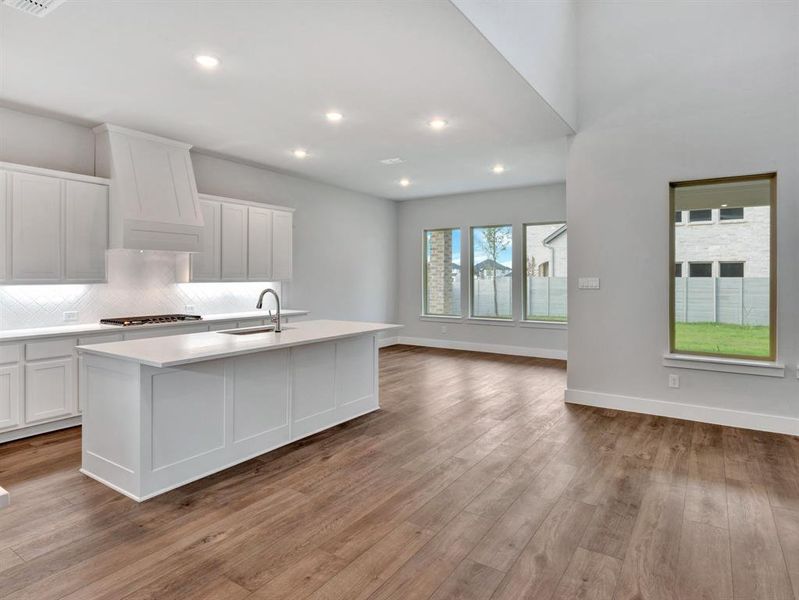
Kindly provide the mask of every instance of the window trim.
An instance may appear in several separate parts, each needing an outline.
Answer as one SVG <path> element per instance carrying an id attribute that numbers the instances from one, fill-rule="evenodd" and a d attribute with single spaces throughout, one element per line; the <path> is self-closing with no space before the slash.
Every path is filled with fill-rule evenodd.
<path id="1" fill-rule="evenodd" d="M 524 222 L 521 224 L 522 248 L 522 266 L 521 273 L 522 281 L 521 316 L 520 323 L 535 324 L 549 324 L 568 325 L 568 303 L 567 306 L 567 315 L 565 321 L 534 319 L 528 318 L 527 311 L 528 283 L 528 279 L 526 274 L 528 261 L 526 228 L 529 226 L 548 225 L 567 225 L 567 220 L 562 220 L 535 222 Z M 568 293 L 568 283 L 567 285 L 567 295 Z"/>
<path id="2" fill-rule="evenodd" d="M 474 294 L 476 286 L 474 284 L 474 229 L 499 228 L 509 227 L 511 234 L 511 254 L 513 257 L 513 231 L 514 227 L 512 223 L 506 223 L 504 224 L 469 225 L 469 281 L 468 285 L 469 297 L 469 302 L 468 319 L 473 320 L 489 321 L 498 322 L 515 322 L 513 301 L 513 281 L 511 281 L 511 292 L 509 296 L 511 304 L 511 314 L 509 318 L 501 317 L 495 317 L 474 315 Z M 511 269 L 511 276 L 512 278 L 515 270 Z"/>
<path id="3" fill-rule="evenodd" d="M 688 216 L 687 224 L 691 225 L 704 224 L 710 224 L 714 223 L 714 216 L 713 209 L 694 209 L 690 210 L 687 210 Z M 710 212 L 710 218 L 705 220 L 691 220 L 691 212 L 701 212 L 707 210 Z"/>
<path id="4" fill-rule="evenodd" d="M 458 250 L 462 266 L 462 240 L 463 232 L 461 227 L 435 227 L 433 228 L 424 228 L 422 232 L 422 297 L 421 301 L 422 305 L 422 317 L 431 318 L 460 319 L 464 317 L 462 305 L 460 314 L 435 314 L 427 312 L 428 305 L 427 302 L 427 277 L 428 273 L 427 256 L 427 233 L 441 231 L 459 231 L 461 236 L 461 244 Z M 461 286 L 463 286 L 463 279 L 462 275 L 463 271 L 461 265 Z M 459 305 L 461 305 L 460 298 L 459 299 Z"/>
<path id="5" fill-rule="evenodd" d="M 676 356 L 692 356 L 755 361 L 765 363 L 774 363 L 777 359 L 777 172 L 770 172 L 749 175 L 692 180 L 669 183 L 669 216 L 675 213 L 675 190 L 682 187 L 762 180 L 768 180 L 770 191 L 769 207 L 770 211 L 769 278 L 769 356 L 737 355 L 679 350 L 675 349 L 675 292 L 676 282 L 673 276 L 675 259 L 675 228 L 672 217 L 669 218 L 669 263 L 668 267 L 669 281 L 669 312 L 668 316 L 669 334 L 669 354 Z"/>
<path id="6" fill-rule="evenodd" d="M 704 260 L 700 261 L 686 261 L 688 266 L 688 278 L 713 278 L 714 266 L 714 261 L 710 260 Z M 708 276 L 692 275 L 691 272 L 691 267 L 695 265 L 710 265 L 710 273 Z"/>

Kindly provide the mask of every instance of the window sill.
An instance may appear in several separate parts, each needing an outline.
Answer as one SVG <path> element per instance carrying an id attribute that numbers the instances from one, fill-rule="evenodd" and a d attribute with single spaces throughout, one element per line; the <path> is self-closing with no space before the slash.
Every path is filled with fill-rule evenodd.
<path id="1" fill-rule="evenodd" d="M 471 324 L 484 325 L 512 326 L 516 326 L 516 322 L 511 319 L 507 319 L 484 317 L 470 317 L 466 320 Z"/>
<path id="2" fill-rule="evenodd" d="M 431 315 L 423 314 L 418 316 L 421 321 L 445 322 L 462 321 L 464 317 L 455 315 Z"/>
<path id="3" fill-rule="evenodd" d="M 784 364 L 777 362 L 721 358 L 717 357 L 699 356 L 669 353 L 663 356 L 663 365 L 668 367 L 752 375 L 783 378 L 785 374 L 785 368 Z"/>
<path id="4" fill-rule="evenodd" d="M 558 330 L 568 330 L 568 322 L 550 321 L 523 320 L 519 322 L 519 326 L 529 328 L 551 329 Z"/>

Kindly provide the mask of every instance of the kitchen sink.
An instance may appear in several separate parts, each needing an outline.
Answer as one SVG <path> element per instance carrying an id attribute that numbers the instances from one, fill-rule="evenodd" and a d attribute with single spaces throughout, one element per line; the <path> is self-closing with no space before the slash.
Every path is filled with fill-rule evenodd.
<path id="1" fill-rule="evenodd" d="M 269 325 L 267 326 L 257 326 L 253 327 L 223 330 L 218 331 L 217 333 L 233 335 L 247 335 L 272 332 L 276 329 L 274 325 Z"/>

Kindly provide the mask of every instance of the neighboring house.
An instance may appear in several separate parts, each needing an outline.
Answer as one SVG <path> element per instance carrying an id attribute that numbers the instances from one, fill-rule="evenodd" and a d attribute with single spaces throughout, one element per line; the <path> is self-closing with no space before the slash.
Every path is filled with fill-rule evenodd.
<path id="1" fill-rule="evenodd" d="M 526 227 L 527 261 L 526 269 L 529 276 L 536 277 L 567 277 L 567 227 L 565 223 L 559 224 L 530 225 Z"/>
<path id="2" fill-rule="evenodd" d="M 729 208 L 685 211 L 675 212 L 675 277 L 769 277 L 769 247 L 770 207 Z"/>
<path id="3" fill-rule="evenodd" d="M 512 269 L 491 259 L 486 259 L 474 265 L 474 274 L 479 278 L 486 278 L 494 276 L 495 273 L 497 277 L 509 276 L 512 272 Z"/>
<path id="4" fill-rule="evenodd" d="M 559 277 L 567 277 L 567 225 L 565 224 L 548 236 L 543 241 L 543 245 L 551 250 L 551 254 L 550 265 L 547 273 L 540 276 Z"/>

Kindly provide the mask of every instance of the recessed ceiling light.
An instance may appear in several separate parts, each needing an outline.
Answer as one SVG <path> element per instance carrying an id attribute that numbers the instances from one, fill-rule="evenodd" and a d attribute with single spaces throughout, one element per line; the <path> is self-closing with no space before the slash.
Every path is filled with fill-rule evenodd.
<path id="1" fill-rule="evenodd" d="M 391 158 L 381 159 L 379 162 L 385 165 L 391 165 L 400 164 L 405 162 L 402 158 L 398 157 L 393 157 Z"/>
<path id="2" fill-rule="evenodd" d="M 399 185 L 403 187 L 405 187 L 409 186 L 411 182 L 410 181 L 408 178 L 403 178 L 399 180 Z"/>
<path id="3" fill-rule="evenodd" d="M 505 171 L 505 167 L 501 164 L 495 164 L 492 169 L 493 173 L 497 174 L 501 174 Z"/>
<path id="4" fill-rule="evenodd" d="M 443 129 L 448 125 L 448 121 L 440 118 L 435 118 L 428 122 L 429 127 L 435 130 L 439 130 Z"/>
<path id="5" fill-rule="evenodd" d="M 721 204 L 720 206 L 723 208 L 727 207 L 729 205 L 727 204 Z"/>
<path id="6" fill-rule="evenodd" d="M 343 119 L 343 115 L 339 112 L 333 111 L 331 111 L 326 113 L 326 119 L 331 122 L 338 122 L 342 120 Z"/>
<path id="7" fill-rule="evenodd" d="M 214 69 L 220 65 L 220 61 L 217 57 L 209 55 L 196 55 L 195 58 L 195 62 L 202 67 L 206 69 Z"/>
<path id="8" fill-rule="evenodd" d="M 293 151 L 294 158 L 303 159 L 307 157 L 308 155 L 307 150 L 300 148 L 298 148 Z"/>

